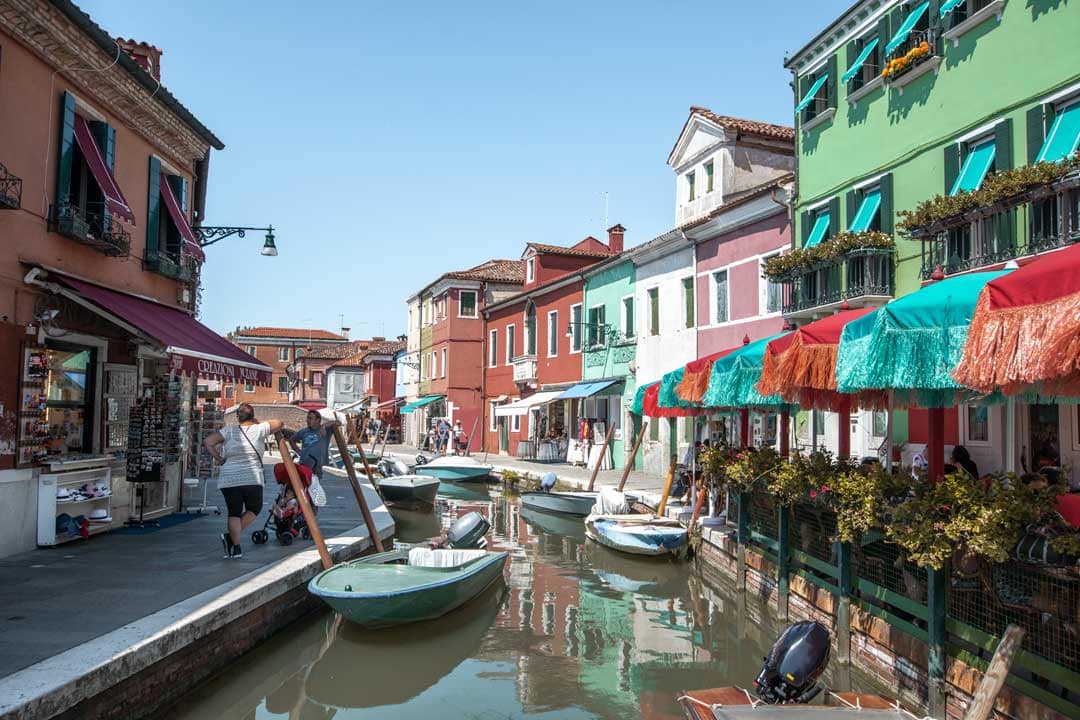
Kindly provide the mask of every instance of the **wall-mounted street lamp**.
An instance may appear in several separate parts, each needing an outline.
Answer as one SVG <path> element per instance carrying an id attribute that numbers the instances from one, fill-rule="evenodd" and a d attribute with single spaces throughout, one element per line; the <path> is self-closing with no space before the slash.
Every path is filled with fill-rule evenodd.
<path id="1" fill-rule="evenodd" d="M 262 256 L 275 257 L 278 253 L 275 243 L 275 239 L 272 226 L 264 228 L 231 226 L 201 226 L 191 228 L 197 237 L 200 247 L 206 247 L 235 234 L 242 239 L 246 236 L 246 231 L 266 232 L 264 245 L 261 252 Z"/>
<path id="2" fill-rule="evenodd" d="M 607 344 L 614 343 L 619 340 L 620 334 L 618 328 L 608 323 L 590 323 L 586 321 L 570 321 L 567 326 L 566 335 L 568 338 L 573 336 L 574 329 L 577 328 L 586 333 L 586 340 L 585 344 L 587 349 L 601 347 L 605 340 Z M 596 333 L 596 342 L 589 344 L 587 334 L 593 331 Z"/>

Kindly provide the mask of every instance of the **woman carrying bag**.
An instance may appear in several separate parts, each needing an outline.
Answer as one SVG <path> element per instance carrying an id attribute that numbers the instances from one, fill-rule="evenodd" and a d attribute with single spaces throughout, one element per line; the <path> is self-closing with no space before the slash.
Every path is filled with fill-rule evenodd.
<path id="1" fill-rule="evenodd" d="M 260 422 L 256 419 L 251 404 L 243 403 L 237 407 L 238 427 L 225 427 L 209 435 L 204 442 L 205 447 L 214 459 L 221 464 L 218 480 L 218 486 L 224 496 L 228 514 L 227 531 L 221 535 L 224 558 L 242 559 L 240 540 L 243 530 L 255 520 L 262 507 L 263 454 L 258 448 L 263 448 L 267 437 L 280 431 L 284 424 L 276 419 Z"/>

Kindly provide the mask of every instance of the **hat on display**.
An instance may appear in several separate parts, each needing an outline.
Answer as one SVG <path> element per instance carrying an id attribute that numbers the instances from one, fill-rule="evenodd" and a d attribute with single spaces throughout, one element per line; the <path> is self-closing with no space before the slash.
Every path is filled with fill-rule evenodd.
<path id="1" fill-rule="evenodd" d="M 57 500 L 66 500 L 71 498 L 71 491 L 66 487 L 58 487 L 56 491 L 56 496 Z"/>
<path id="2" fill-rule="evenodd" d="M 90 522 L 111 522 L 112 519 L 105 508 L 98 508 L 91 511 L 89 518 Z"/>

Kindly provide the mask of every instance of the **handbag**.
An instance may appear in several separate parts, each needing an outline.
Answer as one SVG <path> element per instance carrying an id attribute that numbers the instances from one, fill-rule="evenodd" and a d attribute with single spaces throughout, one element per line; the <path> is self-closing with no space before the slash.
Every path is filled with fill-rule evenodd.
<path id="1" fill-rule="evenodd" d="M 325 507 L 328 502 L 327 496 L 317 477 L 313 476 L 308 491 L 314 505 L 318 507 Z"/>

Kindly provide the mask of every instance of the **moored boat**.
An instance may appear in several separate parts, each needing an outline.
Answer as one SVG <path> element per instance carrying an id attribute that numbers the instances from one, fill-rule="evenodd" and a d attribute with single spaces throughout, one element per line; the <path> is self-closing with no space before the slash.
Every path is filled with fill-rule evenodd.
<path id="1" fill-rule="evenodd" d="M 492 470 L 492 466 L 483 464 L 468 456 L 443 456 L 415 466 L 414 470 L 416 474 L 426 475 L 444 480 L 463 482 L 477 482 L 486 480 Z"/>
<path id="2" fill-rule="evenodd" d="M 433 506 L 440 486 L 440 479 L 421 475 L 397 475 L 378 479 L 377 484 L 380 492 L 384 500 L 388 503 L 406 506 Z"/>
<path id="3" fill-rule="evenodd" d="M 842 692 L 826 692 L 822 704 L 763 704 L 748 691 L 737 687 L 722 687 L 710 689 L 687 691 L 678 699 L 687 720 L 843 720 L 847 718 L 854 720 L 915 720 L 915 716 L 908 713 L 896 704 L 880 696 Z"/>
<path id="4" fill-rule="evenodd" d="M 688 543 L 688 532 L 677 521 L 648 514 L 626 515 L 589 515 L 585 521 L 586 536 L 609 548 L 630 554 L 650 556 L 679 555 L 686 550 Z"/>
<path id="5" fill-rule="evenodd" d="M 469 601 L 501 577 L 508 553 L 479 550 L 460 550 L 413 548 L 381 553 L 333 567 L 320 573 L 309 582 L 309 591 L 353 623 L 370 628 L 381 628 L 437 618 Z"/>
<path id="6" fill-rule="evenodd" d="M 582 491 L 576 492 L 546 492 L 539 491 L 522 493 L 520 499 L 522 507 L 550 513 L 558 513 L 583 517 L 590 514 L 595 503 L 599 493 Z"/>

